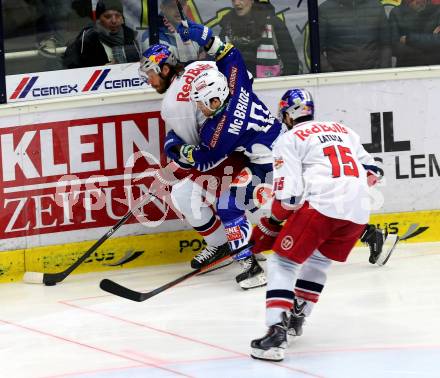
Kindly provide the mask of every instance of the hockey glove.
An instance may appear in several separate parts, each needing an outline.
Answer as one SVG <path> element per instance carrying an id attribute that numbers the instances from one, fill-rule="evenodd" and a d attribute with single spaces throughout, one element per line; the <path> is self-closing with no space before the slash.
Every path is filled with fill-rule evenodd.
<path id="1" fill-rule="evenodd" d="M 195 146 L 188 144 L 184 144 L 180 149 L 180 161 L 192 165 L 194 164 L 193 153 L 194 148 L 195 150 Z"/>
<path id="2" fill-rule="evenodd" d="M 171 129 L 166 136 L 164 145 L 164 149 L 167 156 L 171 159 L 175 161 L 178 161 L 180 157 L 180 153 L 179 151 L 181 146 L 185 144 L 185 142 L 172 130 Z"/>
<path id="3" fill-rule="evenodd" d="M 186 27 L 181 24 L 178 26 L 177 30 L 183 41 L 185 42 L 189 40 L 195 41 L 197 43 L 201 46 L 205 46 L 212 38 L 213 34 L 211 29 L 201 24 L 198 24 L 190 20 L 187 20 L 188 24 L 188 27 Z"/>
<path id="4" fill-rule="evenodd" d="M 253 229 L 250 240 L 254 245 L 252 249 L 253 253 L 257 254 L 264 251 L 271 250 L 274 243 L 280 232 L 282 228 L 281 224 L 274 223 L 268 218 L 264 217 L 260 219 L 259 224 Z"/>
<path id="5" fill-rule="evenodd" d="M 364 169 L 367 171 L 367 182 L 370 187 L 375 185 L 379 182 L 380 182 L 383 176 L 382 177 L 381 171 L 377 166 L 371 165 L 367 165 L 363 164 Z"/>

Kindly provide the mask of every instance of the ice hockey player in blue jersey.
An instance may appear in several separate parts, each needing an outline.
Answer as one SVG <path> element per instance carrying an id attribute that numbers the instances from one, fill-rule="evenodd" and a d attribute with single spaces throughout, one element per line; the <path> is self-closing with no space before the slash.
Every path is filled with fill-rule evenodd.
<path id="1" fill-rule="evenodd" d="M 217 204 L 217 211 L 224 225 L 232 251 L 249 243 L 251 225 L 246 216 L 245 210 L 254 211 L 271 195 L 268 191 L 272 183 L 272 174 L 271 151 L 274 142 L 282 132 L 282 125 L 259 99 L 252 90 L 252 78 L 249 74 L 239 51 L 230 44 L 223 44 L 219 37 L 212 37 L 212 31 L 205 26 L 188 21 L 189 25 L 187 28 L 180 25 L 178 30 L 184 41 L 190 39 L 205 47 L 206 52 L 215 57 L 218 70 L 207 70 L 193 80 L 191 90 L 191 98 L 208 118 L 200 130 L 200 145 L 187 145 L 173 132 L 168 133 L 165 143 L 165 150 L 170 158 L 183 165 L 189 165 L 203 171 L 208 170 L 220 163 L 234 151 L 242 151 L 249 159 L 249 163 L 243 172 L 243 176 L 219 197 Z M 239 253 L 235 258 L 242 264 L 242 271 L 235 279 L 244 290 L 266 284 L 264 273 L 249 248 Z"/>

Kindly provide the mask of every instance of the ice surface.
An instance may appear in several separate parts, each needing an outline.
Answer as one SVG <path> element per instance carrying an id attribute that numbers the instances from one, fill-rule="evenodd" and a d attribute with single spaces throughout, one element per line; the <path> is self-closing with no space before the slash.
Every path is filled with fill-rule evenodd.
<path id="1" fill-rule="evenodd" d="M 440 243 L 412 244 L 401 243 L 386 266 L 380 267 L 369 264 L 367 248 L 357 248 L 346 264 L 335 264 L 331 269 L 327 285 L 315 310 L 304 329 L 304 334 L 290 347 L 283 363 L 269 363 L 249 358 L 249 341 L 265 334 L 264 318 L 265 288 L 246 291 L 239 289 L 234 279 L 240 267 L 231 266 L 203 276 L 193 278 L 142 303 L 131 302 L 103 292 L 98 287 L 100 279 L 107 277 L 135 289 L 150 290 L 189 271 L 185 264 L 71 276 L 55 287 L 20 284 L 0 284 L 0 378 L 20 378 L 79 377 L 83 378 L 148 377 L 312 377 L 389 378 L 440 377 Z"/>

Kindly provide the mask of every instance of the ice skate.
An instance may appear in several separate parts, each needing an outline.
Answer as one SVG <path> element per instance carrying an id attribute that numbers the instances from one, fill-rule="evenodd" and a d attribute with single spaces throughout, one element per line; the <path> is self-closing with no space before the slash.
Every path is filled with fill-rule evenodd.
<path id="1" fill-rule="evenodd" d="M 373 225 L 368 225 L 366 230 L 361 237 L 361 242 L 365 243 L 368 245 L 370 252 L 369 261 L 371 264 L 375 264 L 379 257 L 382 252 L 383 245 L 387 237 L 387 232 L 379 228 L 377 228 Z"/>
<path id="2" fill-rule="evenodd" d="M 259 339 L 252 340 L 251 345 L 251 357 L 257 359 L 272 361 L 283 361 L 285 354 L 285 350 L 287 346 L 287 317 L 286 313 L 283 313 L 283 319 L 280 323 L 270 326 L 265 336 Z"/>
<path id="3" fill-rule="evenodd" d="M 239 261 L 243 272 L 236 276 L 236 281 L 240 286 L 243 290 L 259 287 L 266 285 L 267 281 L 264 271 L 259 264 L 254 255 L 252 255 Z"/>
<path id="4" fill-rule="evenodd" d="M 191 264 L 192 269 L 199 269 L 211 264 L 221 259 L 226 258 L 225 260 L 220 263 L 215 265 L 210 269 L 204 272 L 211 271 L 230 264 L 234 261 L 230 256 L 231 251 L 228 243 L 225 243 L 219 246 L 208 246 L 204 249 L 192 259 Z"/>

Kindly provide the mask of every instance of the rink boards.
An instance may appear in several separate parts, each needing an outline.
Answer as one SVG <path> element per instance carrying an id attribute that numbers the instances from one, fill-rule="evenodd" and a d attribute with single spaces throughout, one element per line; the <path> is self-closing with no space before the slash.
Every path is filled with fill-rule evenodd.
<path id="1" fill-rule="evenodd" d="M 83 253 L 127 212 L 133 200 L 146 192 L 159 162 L 163 163 L 163 141 L 166 131 L 160 115 L 160 96 L 141 85 L 141 89 L 49 100 L 19 102 L 1 106 L 0 129 L 0 156 L 2 165 L 0 191 L 0 283 L 20 279 L 24 270 L 53 272 L 62 270 Z M 384 172 L 384 180 L 372 190 L 373 213 L 372 221 L 412 242 L 440 241 L 438 222 L 440 201 L 437 191 L 440 174 L 440 130 L 437 125 L 440 81 L 440 67 L 420 67 L 412 69 L 378 70 L 332 74 L 325 74 L 256 80 L 255 89 L 275 115 L 279 99 L 287 88 L 304 87 L 311 91 L 317 107 L 316 119 L 339 121 L 346 124 L 358 132 L 365 147 L 374 157 Z M 130 220 L 88 260 L 77 271 L 82 272 L 186 261 L 203 248 L 200 239 L 173 211 L 149 204 L 140 218 Z M 135 75 L 131 65 L 117 75 Z M 40 75 L 36 83 L 45 88 L 44 76 Z M 76 77 L 92 73 L 75 69 Z M 107 85 L 105 80 L 117 80 L 107 75 L 102 85 Z M 25 78 L 17 78 L 18 84 Z M 129 262 L 119 266 L 122 260 Z"/>
<path id="2" fill-rule="evenodd" d="M 202 238 L 196 233 L 192 231 L 177 231 L 175 232 L 111 238 L 106 242 L 74 272 L 83 273 L 94 271 L 101 271 L 167 264 L 189 261 L 195 253 L 199 252 L 203 247 Z M 20 250 L 0 252 L 0 282 L 20 281 L 24 271 L 51 272 L 60 272 L 67 268 L 74 262 L 92 245 L 94 241 L 39 247 L 28 250 Z M 406 238 L 402 243 L 411 243 L 432 242 L 440 240 L 440 211 L 419 211 L 421 212 L 381 214 L 372 215 L 370 222 L 376 224 L 390 232 Z M 118 264 L 121 260 L 129 262 L 122 264 Z"/>

